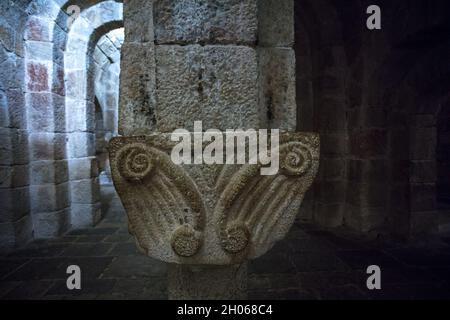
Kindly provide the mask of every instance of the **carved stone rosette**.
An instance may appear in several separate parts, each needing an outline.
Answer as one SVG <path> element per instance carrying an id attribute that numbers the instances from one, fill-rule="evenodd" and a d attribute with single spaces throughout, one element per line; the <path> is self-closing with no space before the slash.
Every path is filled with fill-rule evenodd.
<path id="1" fill-rule="evenodd" d="M 109 149 L 112 175 L 116 189 L 128 214 L 130 231 L 135 235 L 138 246 L 145 254 L 169 263 L 231 265 L 261 256 L 286 235 L 298 212 L 304 195 L 312 183 L 318 168 L 320 143 L 317 135 L 304 133 L 281 133 L 280 138 L 280 169 L 277 175 L 265 176 L 260 174 L 261 165 L 175 165 L 172 161 L 170 155 L 174 143 L 170 139 L 170 134 L 161 133 L 142 137 L 118 137 L 111 140 Z"/>

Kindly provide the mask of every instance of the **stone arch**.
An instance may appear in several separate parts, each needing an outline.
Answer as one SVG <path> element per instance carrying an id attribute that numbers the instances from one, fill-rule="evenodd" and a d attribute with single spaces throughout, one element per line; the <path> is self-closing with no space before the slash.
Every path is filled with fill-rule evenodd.
<path id="1" fill-rule="evenodd" d="M 436 114 L 437 124 L 436 122 L 437 132 L 437 148 L 436 152 L 437 156 L 436 171 L 437 179 L 436 183 L 437 195 L 437 208 L 439 215 L 439 232 L 448 232 L 450 229 L 450 96 L 440 102 L 440 107 Z"/>
<path id="2" fill-rule="evenodd" d="M 26 243 L 32 236 L 32 223 L 30 213 L 30 188 L 28 135 L 24 96 L 24 51 L 23 40 L 27 16 L 23 9 L 27 2 L 1 1 L 0 6 L 1 15 L 0 24 L 2 41 L 0 41 L 0 67 L 2 71 L 2 78 L 0 82 L 0 143 L 1 147 L 0 156 L 0 251 Z"/>
<path id="3" fill-rule="evenodd" d="M 68 115 L 74 115 L 78 118 L 73 121 L 69 118 L 68 124 L 76 124 L 68 129 L 69 134 L 68 141 L 68 156 L 74 163 L 69 162 L 69 172 L 75 176 L 79 168 L 79 162 L 91 163 L 96 161 L 95 142 L 95 123 L 91 123 L 95 118 L 94 91 L 94 75 L 92 56 L 97 40 L 103 35 L 113 30 L 123 26 L 122 17 L 122 5 L 113 1 L 105 1 L 89 8 L 82 12 L 79 19 L 74 22 L 68 34 L 68 41 L 66 46 L 65 59 L 66 111 Z M 79 227 L 87 226 L 97 223 L 101 218 L 101 210 L 98 177 L 98 173 L 86 179 L 71 179 L 72 219 L 72 226 Z M 67 91 L 69 87 L 72 91 Z"/>
<path id="4" fill-rule="evenodd" d="M 120 52 L 124 39 L 124 28 L 119 28 L 109 32 L 101 37 L 98 41 L 92 56 L 96 61 L 94 69 L 95 81 L 92 85 L 95 91 L 95 97 L 97 101 L 100 113 L 96 115 L 98 120 L 102 119 L 100 124 L 96 121 L 97 125 L 95 130 L 96 136 L 96 142 L 97 158 L 99 162 L 99 175 L 100 187 L 107 186 L 112 186 L 112 182 L 107 145 L 110 139 L 114 136 L 118 135 L 118 112 L 120 69 Z M 102 190 L 101 194 L 106 194 Z"/>
<path id="5" fill-rule="evenodd" d="M 347 82 L 341 78 L 347 73 L 346 67 L 347 61 L 346 53 L 344 49 L 343 25 L 338 10 L 332 2 L 325 0 L 316 1 L 306 0 L 295 1 L 296 40 L 295 44 L 297 64 L 297 103 L 299 130 L 320 132 L 322 141 L 321 164 L 318 175 L 312 189 L 308 192 L 302 205 L 300 219 L 306 222 L 312 222 L 329 227 L 339 226 L 343 224 L 346 198 L 345 191 L 345 165 L 347 134 L 346 130 L 345 89 L 341 84 Z M 329 169 L 336 165 L 340 168 L 337 174 L 330 174 Z"/>
<path id="6" fill-rule="evenodd" d="M 437 170 L 436 151 L 438 145 L 437 130 L 442 108 L 446 106 L 449 96 L 448 87 L 450 83 L 450 63 L 446 66 L 442 64 L 450 52 L 450 40 L 443 41 L 441 35 L 449 30 L 448 22 L 439 20 L 439 15 L 432 15 L 436 22 L 434 26 L 425 28 L 419 23 L 414 30 L 409 29 L 403 35 L 401 27 L 397 34 L 388 39 L 390 48 L 385 54 L 383 63 L 379 66 L 380 72 L 371 80 L 370 84 L 374 91 L 370 101 L 384 105 L 387 110 L 387 155 L 389 162 L 386 168 L 390 189 L 388 190 L 387 223 L 388 230 L 394 235 L 407 239 L 438 232 L 439 218 L 437 207 L 437 182 L 439 174 Z"/>
<path id="7" fill-rule="evenodd" d="M 88 226 L 98 221 L 100 205 L 95 200 L 98 195 L 96 188 L 96 165 L 92 157 L 95 153 L 87 143 L 95 143 L 89 135 L 92 128 L 93 96 L 87 88 L 91 88 L 94 81 L 92 77 L 88 77 L 91 64 L 88 58 L 96 44 L 94 40 L 114 28 L 122 27 L 122 1 L 95 1 L 37 0 L 31 2 L 26 9 L 29 16 L 24 35 L 25 77 L 25 95 L 29 128 L 30 160 L 30 178 L 33 182 L 30 188 L 31 210 L 35 237 L 51 237 L 60 234 L 71 227 L 75 228 Z M 67 24 L 68 14 L 64 11 L 74 3 L 81 8 L 80 16 L 69 29 Z M 72 57 L 76 51 L 78 56 Z M 78 112 L 78 118 L 73 116 Z M 84 190 L 81 195 L 78 190 Z"/>

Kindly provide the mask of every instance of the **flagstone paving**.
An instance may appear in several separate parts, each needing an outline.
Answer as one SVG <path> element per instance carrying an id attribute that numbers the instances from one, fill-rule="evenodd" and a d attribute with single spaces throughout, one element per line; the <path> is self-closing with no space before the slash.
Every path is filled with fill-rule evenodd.
<path id="1" fill-rule="evenodd" d="M 448 236 L 409 246 L 392 242 L 370 242 L 358 239 L 342 231 L 328 231 L 301 224 L 295 224 L 286 240 L 277 244 L 267 255 L 249 263 L 249 299 L 450 299 L 450 241 Z M 22 249 L 0 256 L 0 299 L 167 299 L 166 282 L 166 264 L 142 255 L 137 251 L 133 239 L 128 233 L 124 211 L 118 198 L 108 201 L 105 219 L 95 228 L 71 231 L 57 239 L 34 241 Z M 66 270 L 69 265 L 79 265 L 82 271 L 82 291 L 69 291 L 66 286 Z M 382 271 L 382 291 L 369 291 L 366 285 L 367 277 L 366 270 L 369 265 L 379 265 Z"/>

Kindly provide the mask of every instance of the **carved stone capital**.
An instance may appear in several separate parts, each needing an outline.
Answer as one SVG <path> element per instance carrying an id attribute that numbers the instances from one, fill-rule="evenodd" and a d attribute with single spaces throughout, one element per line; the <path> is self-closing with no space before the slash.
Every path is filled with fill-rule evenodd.
<path id="1" fill-rule="evenodd" d="M 135 236 L 140 247 L 147 255 L 170 263 L 227 265 L 239 263 L 262 255 L 286 235 L 298 212 L 304 195 L 312 183 L 318 168 L 320 143 L 317 135 L 305 133 L 281 133 L 280 138 L 279 154 L 280 168 L 278 174 L 271 176 L 264 176 L 260 174 L 261 165 L 175 165 L 172 161 L 170 155 L 174 143 L 170 139 L 170 134 L 163 133 L 137 137 L 118 137 L 111 140 L 109 149 L 113 180 L 118 193 L 128 214 L 130 229 Z"/>

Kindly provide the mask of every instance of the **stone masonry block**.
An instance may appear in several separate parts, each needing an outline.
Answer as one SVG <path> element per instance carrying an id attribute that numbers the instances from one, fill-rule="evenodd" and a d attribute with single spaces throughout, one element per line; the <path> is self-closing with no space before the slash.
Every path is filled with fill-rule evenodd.
<path id="1" fill-rule="evenodd" d="M 416 183 L 432 183 L 436 182 L 437 178 L 437 170 L 436 161 L 410 161 L 411 182 Z"/>
<path id="2" fill-rule="evenodd" d="M 92 133 L 80 132 L 69 133 L 68 144 L 68 155 L 69 159 L 89 157 L 95 155 L 95 134 Z"/>
<path id="3" fill-rule="evenodd" d="M 114 110 L 106 110 L 104 113 L 104 125 L 105 129 L 111 132 L 116 132 L 117 130 L 117 112 Z"/>
<path id="4" fill-rule="evenodd" d="M 259 45 L 266 47 L 292 47 L 294 43 L 294 0 L 258 0 L 258 20 L 259 26 L 258 35 Z"/>
<path id="5" fill-rule="evenodd" d="M 100 201 L 100 191 L 99 186 L 98 179 L 86 179 L 88 180 L 70 181 L 71 191 L 71 199 L 72 203 L 85 204 L 89 204 L 96 203 Z"/>
<path id="6" fill-rule="evenodd" d="M 12 166 L 0 166 L 0 188 L 10 188 L 12 183 Z"/>
<path id="7" fill-rule="evenodd" d="M 69 229 L 70 225 L 70 209 L 65 209 L 60 211 L 47 213 L 40 213 L 32 215 L 34 227 L 34 234 L 36 239 L 47 238 L 51 238 L 56 237 L 61 235 Z"/>
<path id="8" fill-rule="evenodd" d="M 10 135 L 12 130 L 8 128 L 0 128 L 0 165 L 3 165 L 8 166 L 13 164 L 14 162 L 12 152 L 12 148 L 11 137 Z"/>
<path id="9" fill-rule="evenodd" d="M 66 71 L 74 70 L 78 70 L 82 69 L 86 67 L 87 61 L 86 63 L 87 57 L 85 56 L 81 56 L 76 52 L 64 52 L 65 67 Z"/>
<path id="10" fill-rule="evenodd" d="M 361 182 L 361 183 L 373 181 L 383 182 L 387 180 L 388 170 L 387 164 L 385 160 L 348 160 L 348 178 L 350 181 Z"/>
<path id="11" fill-rule="evenodd" d="M 341 226 L 343 221 L 346 209 L 346 205 L 341 203 L 333 204 L 324 204 L 319 202 L 315 204 L 314 221 L 323 227 L 333 228 Z"/>
<path id="12" fill-rule="evenodd" d="M 0 64 L 1 64 L 9 58 L 10 54 L 3 46 L 0 46 Z"/>
<path id="13" fill-rule="evenodd" d="M 432 211 L 430 212 L 415 212 L 411 214 L 411 233 L 413 237 L 421 237 L 437 233 L 440 226 L 439 216 L 434 213 L 436 212 Z"/>
<path id="14" fill-rule="evenodd" d="M 18 89 L 23 90 L 24 86 L 24 59 L 20 57 L 13 54 L 9 54 L 7 60 L 3 61 L 0 65 L 2 71 L 0 77 L 0 82 L 5 89 Z M 42 75 L 39 72 L 42 70 L 35 69 L 36 73 L 32 80 L 34 81 Z M 45 74 L 41 76 L 45 77 Z"/>
<path id="15" fill-rule="evenodd" d="M 356 207 L 381 207 L 387 204 L 388 195 L 388 191 L 384 182 L 376 183 L 355 183 L 351 182 L 348 184 L 347 201 L 348 203 Z"/>
<path id="16" fill-rule="evenodd" d="M 32 92 L 41 92 L 49 90 L 49 74 L 47 65 L 39 62 L 29 62 L 27 65 L 27 71 L 28 79 L 25 80 L 28 84 L 28 90 Z"/>
<path id="17" fill-rule="evenodd" d="M 4 91 L 1 90 L 1 87 L 0 90 L 0 127 L 6 128 L 10 127 L 10 123 L 8 105 L 8 100 L 7 96 Z"/>
<path id="18" fill-rule="evenodd" d="M 68 182 L 56 185 L 54 184 L 39 185 L 30 187 L 31 199 L 31 205 L 33 214 L 36 213 L 42 213 L 58 211 L 66 208 L 70 206 L 69 186 Z"/>
<path id="19" fill-rule="evenodd" d="M 367 130 L 363 130 L 355 132 L 350 136 L 350 153 L 354 156 L 363 158 L 376 157 L 381 157 L 385 155 L 387 151 L 387 134 L 385 130 L 375 129 L 371 129 Z"/>
<path id="20" fill-rule="evenodd" d="M 86 158 L 74 159 L 69 160 L 70 174 L 70 180 L 81 180 L 93 178 L 98 176 L 98 163 L 95 157 Z"/>
<path id="21" fill-rule="evenodd" d="M 94 53 L 92 57 L 96 63 L 100 66 L 102 66 L 108 63 L 108 58 L 101 49 L 97 46 L 94 51 Z"/>
<path id="22" fill-rule="evenodd" d="M 98 44 L 96 45 L 109 57 L 110 57 L 118 50 L 108 37 L 102 37 Z"/>
<path id="23" fill-rule="evenodd" d="M 101 206 L 100 202 L 95 204 L 73 204 L 71 207 L 71 224 L 72 228 L 80 228 L 91 227 L 97 223 L 98 223 L 101 218 Z"/>
<path id="24" fill-rule="evenodd" d="M 412 184 L 410 194 L 411 192 L 411 202 L 410 206 L 412 212 L 419 212 L 432 211 L 436 210 L 436 185 L 433 183 L 429 183 L 425 184 Z"/>
<path id="25" fill-rule="evenodd" d="M 26 13 L 30 15 L 31 16 L 40 16 L 48 18 L 53 18 L 57 16 L 60 11 L 60 7 L 61 6 L 56 3 L 58 1 L 35 1 L 37 2 L 33 2 L 28 6 L 26 8 Z"/>
<path id="26" fill-rule="evenodd" d="M 251 45 L 256 43 L 258 25 L 256 0 L 231 0 L 227 1 L 215 0 L 156 0 L 154 6 L 154 12 L 155 36 L 157 44 L 192 44 L 196 43 L 217 44 L 246 44 Z"/>
<path id="27" fill-rule="evenodd" d="M 25 49 L 27 53 L 27 57 L 29 60 L 44 61 L 49 61 L 49 62 L 53 60 L 53 45 L 51 42 L 33 41 L 30 40 L 25 42 Z"/>
<path id="28" fill-rule="evenodd" d="M 77 53 L 81 51 L 84 51 L 87 47 L 88 49 L 89 40 L 89 36 L 87 36 L 91 33 L 81 34 L 73 32 L 69 32 L 70 36 L 68 39 L 66 46 L 66 51 L 69 52 L 73 52 Z M 82 17 L 79 21 L 83 21 Z"/>
<path id="29" fill-rule="evenodd" d="M 22 218 L 14 222 L 10 222 L 0 223 L 0 252 L 5 251 L 11 250 L 15 247 L 19 247 L 25 244 L 32 238 L 33 234 L 33 225 L 32 220 L 30 215 L 27 215 Z"/>
<path id="30" fill-rule="evenodd" d="M 86 132 L 94 132 L 95 128 L 95 106 L 90 102 L 85 100 L 81 100 L 69 99 L 67 97 L 66 102 L 67 132 Z"/>
<path id="31" fill-rule="evenodd" d="M 388 112 L 387 108 L 384 107 L 361 105 L 348 111 L 348 128 L 354 128 L 359 126 L 370 127 L 382 127 L 386 125 Z"/>
<path id="32" fill-rule="evenodd" d="M 118 21 L 122 20 L 123 14 L 122 6 L 115 1 L 103 1 L 101 2 L 95 2 L 97 10 L 86 10 L 83 15 L 87 21 L 90 21 L 94 28 L 98 28 L 106 21 Z"/>
<path id="33" fill-rule="evenodd" d="M 317 119 L 319 126 L 319 130 L 322 132 L 335 132 L 335 133 L 339 132 L 343 133 L 347 131 L 346 106 L 345 100 L 344 100 L 339 97 L 322 97 L 317 99 L 318 105 L 323 106 L 321 112 L 317 115 Z"/>
<path id="34" fill-rule="evenodd" d="M 321 180 L 325 181 L 342 180 L 346 179 L 346 159 L 339 159 L 321 158 L 319 172 Z"/>
<path id="35" fill-rule="evenodd" d="M 11 138 L 12 146 L 13 146 L 12 151 L 14 162 L 12 162 L 16 165 L 20 165 L 27 164 L 29 160 L 29 142 L 28 144 L 29 135 L 26 130 L 12 130 Z"/>
<path id="36" fill-rule="evenodd" d="M 28 140 L 29 138 L 27 130 L 23 130 L 4 128 L 0 128 L 0 164 L 5 165 L 23 165 L 28 163 L 29 159 L 29 147 Z"/>
<path id="37" fill-rule="evenodd" d="M 22 129 L 27 129 L 27 117 L 25 101 L 23 93 L 21 89 L 11 89 L 6 91 L 6 95 L 8 103 L 9 117 L 9 127 L 13 128 Z"/>
<path id="38" fill-rule="evenodd" d="M 67 156 L 66 150 L 67 136 L 66 134 L 54 133 L 32 133 L 30 137 L 31 159 L 35 161 L 40 160 L 61 160 L 66 158 Z"/>
<path id="39" fill-rule="evenodd" d="M 203 47 L 196 45 L 192 46 L 157 46 L 157 108 L 156 112 L 158 132 L 171 132 L 176 129 L 181 128 L 191 129 L 195 120 L 202 120 L 205 129 L 221 129 L 252 128 L 256 129 L 260 127 L 257 92 L 258 70 L 256 52 L 253 48 L 238 46 L 207 46 Z"/>
<path id="40" fill-rule="evenodd" d="M 87 90 L 86 86 L 87 82 L 87 76 L 86 71 L 82 70 L 74 70 L 66 72 L 66 97 L 73 99 L 86 99 Z"/>
<path id="41" fill-rule="evenodd" d="M 53 74 L 52 81 L 52 92 L 60 96 L 65 96 L 65 75 L 64 68 L 56 64 L 54 64 Z"/>
<path id="42" fill-rule="evenodd" d="M 57 98 L 59 96 L 49 93 L 28 93 L 26 96 L 26 100 L 28 107 L 28 127 L 35 132 L 63 132 L 65 129 L 65 106 L 64 102 Z"/>
<path id="43" fill-rule="evenodd" d="M 15 41 L 15 31 L 5 20 L 1 19 L 0 20 L 0 43 L 4 45 L 8 51 L 14 51 Z"/>
<path id="44" fill-rule="evenodd" d="M 410 133 L 410 155 L 412 160 L 430 160 L 434 159 L 436 154 L 437 136 L 436 129 L 432 127 L 430 128 L 414 128 Z"/>
<path id="45" fill-rule="evenodd" d="M 340 134 L 322 134 L 321 137 L 322 144 L 321 155 L 329 157 L 342 157 L 347 154 L 348 146 L 348 139 L 347 135 L 338 133 Z"/>
<path id="46" fill-rule="evenodd" d="M 26 186 L 21 188 L 7 189 L 0 189 L 0 223 L 17 221 L 23 217 L 30 212 L 29 190 Z"/>
<path id="47" fill-rule="evenodd" d="M 0 166 L 0 188 L 15 188 L 28 186 L 30 184 L 29 171 L 30 166 L 26 165 L 16 165 L 14 166 Z"/>
<path id="48" fill-rule="evenodd" d="M 357 206 L 347 205 L 345 213 L 345 225 L 350 228 L 358 232 L 363 233 L 367 233 L 370 237 L 371 232 L 375 234 L 385 226 L 386 220 L 386 213 L 387 211 L 385 207 L 378 207 L 362 208 Z"/>
<path id="49" fill-rule="evenodd" d="M 119 114 L 119 133 L 123 135 L 129 135 L 147 133 L 154 129 L 155 121 L 155 87 L 156 83 L 155 76 L 155 51 L 153 43 L 138 44 L 136 43 L 125 43 L 122 48 L 122 57 L 121 88 Z"/>
<path id="50" fill-rule="evenodd" d="M 31 163 L 31 181 L 32 185 L 53 184 L 60 184 L 68 181 L 68 165 L 67 160 L 62 160 L 58 161 L 35 161 Z"/>
<path id="51" fill-rule="evenodd" d="M 316 183 L 317 193 L 317 199 L 323 203 L 329 204 L 344 203 L 346 198 L 345 189 L 345 181 L 324 181 Z"/>
<path id="52" fill-rule="evenodd" d="M 53 33 L 54 24 L 51 20 L 34 16 L 29 17 L 25 31 L 25 40 L 44 41 L 50 41 Z"/>
<path id="53" fill-rule="evenodd" d="M 268 124 L 267 128 L 280 129 L 291 131 L 295 131 L 297 126 L 297 118 L 295 61 L 295 53 L 293 49 L 273 48 L 261 48 L 258 50 L 261 85 L 260 92 L 261 114 L 263 118 Z"/>

